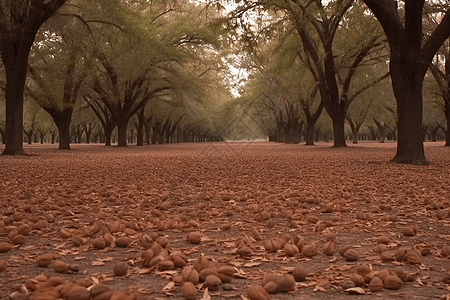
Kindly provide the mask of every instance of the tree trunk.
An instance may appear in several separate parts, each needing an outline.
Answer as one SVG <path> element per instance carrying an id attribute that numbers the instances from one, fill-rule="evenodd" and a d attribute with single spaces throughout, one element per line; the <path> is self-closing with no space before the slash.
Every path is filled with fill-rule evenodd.
<path id="1" fill-rule="evenodd" d="M 306 145 L 314 145 L 314 130 L 315 122 L 307 121 L 306 127 L 306 131 L 305 135 Z"/>
<path id="2" fill-rule="evenodd" d="M 289 144 L 291 143 L 292 139 L 291 133 L 291 129 L 289 125 L 288 125 L 283 128 L 284 134 L 284 143 Z"/>
<path id="3" fill-rule="evenodd" d="M 444 42 L 450 35 L 450 13 L 447 9 L 440 23 L 426 39 L 423 30 L 423 18 L 424 0 L 413 0 L 405 1 L 404 13 L 400 18 L 399 7 L 396 1 L 384 0 L 363 0 L 372 11 L 384 29 L 390 46 L 390 71 L 393 88 L 397 103 L 398 119 L 398 134 L 397 153 L 393 160 L 398 163 L 419 164 L 427 164 L 422 138 L 422 93 L 424 77 L 436 53 Z"/>
<path id="4" fill-rule="evenodd" d="M 5 136 L 4 132 L 0 127 L 0 135 L 2 139 L 2 144 L 5 144 Z"/>
<path id="5" fill-rule="evenodd" d="M 119 121 L 121 122 L 117 122 L 118 130 L 118 147 L 127 147 L 127 132 L 128 120 L 124 121 L 124 120 Z"/>
<path id="6" fill-rule="evenodd" d="M 158 144 L 162 145 L 163 144 L 165 143 L 165 136 L 163 130 L 161 129 L 158 134 Z"/>
<path id="7" fill-rule="evenodd" d="M 157 132 L 156 127 L 152 127 L 152 132 L 151 143 L 153 144 L 157 144 L 158 138 L 159 140 L 158 135 L 158 130 Z"/>
<path id="8" fill-rule="evenodd" d="M 280 124 L 278 124 L 278 138 L 277 142 L 282 143 L 284 143 L 284 133 L 283 126 Z"/>
<path id="9" fill-rule="evenodd" d="M 445 107 L 446 123 L 447 127 L 445 132 L 445 136 L 446 140 L 445 146 L 450 147 L 450 104 L 449 102 L 445 102 Z"/>
<path id="10" fill-rule="evenodd" d="M 31 145 L 32 143 L 32 135 L 33 135 L 32 131 L 28 132 L 25 132 L 25 134 L 27 138 L 27 144 Z"/>
<path id="11" fill-rule="evenodd" d="M 414 63 L 404 59 L 399 59 L 394 56 L 391 59 L 391 75 L 393 88 L 397 103 L 398 111 L 398 134 L 397 153 L 393 160 L 395 163 L 420 164 L 427 164 L 424 152 L 422 133 L 422 95 L 423 77 L 421 73 L 416 71 L 414 67 Z"/>
<path id="12" fill-rule="evenodd" d="M 6 78 L 5 98 L 6 100 L 6 113 L 5 136 L 6 145 L 2 154 L 7 155 L 19 155 L 24 154 L 23 145 L 23 98 L 26 79 L 29 54 L 37 32 L 41 25 L 49 18 L 63 5 L 66 0 L 54 0 L 50 1 L 36 1 L 31 2 L 15 1 L 6 2 L 1 5 L 5 7 L 8 5 L 11 12 L 11 17 L 4 10 L 0 15 L 0 20 L 2 33 L 0 36 L 0 52 L 5 70 Z"/>
<path id="13" fill-rule="evenodd" d="M 170 130 L 167 129 L 165 133 L 165 141 L 166 143 L 170 143 L 171 141 L 171 134 Z"/>
<path id="14" fill-rule="evenodd" d="M 86 143 L 89 144 L 91 140 L 91 132 L 90 130 L 86 130 L 85 133 Z"/>
<path id="15" fill-rule="evenodd" d="M 146 144 L 149 145 L 151 144 L 151 128 L 149 127 L 148 126 L 145 130 L 145 134 Z"/>
<path id="16" fill-rule="evenodd" d="M 359 128 L 356 127 L 358 126 L 354 126 L 352 129 L 352 136 L 353 144 L 358 144 L 358 134 Z"/>
<path id="17" fill-rule="evenodd" d="M 105 128 L 105 133 L 104 138 L 105 146 L 111 146 L 112 133 L 113 129 L 114 128 Z"/>
<path id="18" fill-rule="evenodd" d="M 303 126 L 296 120 L 296 124 L 293 126 L 292 131 L 292 144 L 299 144 L 301 139 L 301 131 Z"/>
<path id="19" fill-rule="evenodd" d="M 59 135 L 59 150 L 70 150 L 70 125 L 73 111 L 72 107 L 64 109 L 63 111 L 54 110 L 54 108 L 46 108 L 46 110 L 51 116 L 54 122 L 57 127 Z"/>
<path id="20" fill-rule="evenodd" d="M 59 136 L 59 149 L 62 150 L 69 150 L 70 148 L 70 122 L 67 122 L 63 120 L 62 121 L 57 123 L 55 122 L 58 128 Z"/>
<path id="21" fill-rule="evenodd" d="M 104 130 L 104 137 L 105 146 L 111 146 L 112 134 L 113 131 L 116 126 L 116 122 L 111 119 L 105 123 Z"/>
<path id="22" fill-rule="evenodd" d="M 334 117 L 332 118 L 333 126 L 334 139 L 334 143 L 333 147 L 346 147 L 345 132 L 345 125 L 344 127 L 345 121 L 345 117 L 342 117 L 342 115 L 341 111 L 339 111 L 334 113 Z"/>
<path id="23" fill-rule="evenodd" d="M 6 113 L 5 136 L 5 148 L 2 154 L 5 155 L 20 155 L 24 154 L 23 145 L 23 97 L 28 57 L 28 52 L 17 56 L 15 61 L 13 70 L 8 70 L 5 65 L 7 79 L 5 96 L 6 100 Z"/>
<path id="24" fill-rule="evenodd" d="M 143 146 L 144 136 L 144 130 L 145 112 L 144 108 L 142 108 L 139 113 L 138 117 L 137 136 L 137 146 Z"/>
<path id="25" fill-rule="evenodd" d="M 321 140 L 321 136 L 322 134 L 320 128 L 314 128 L 314 140 L 315 142 L 319 142 Z"/>

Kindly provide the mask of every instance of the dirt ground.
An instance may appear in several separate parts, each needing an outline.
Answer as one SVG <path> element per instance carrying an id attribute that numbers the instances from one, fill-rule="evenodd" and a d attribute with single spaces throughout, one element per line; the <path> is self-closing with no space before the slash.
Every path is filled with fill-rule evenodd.
<path id="1" fill-rule="evenodd" d="M 296 282 L 288 293 L 279 292 L 270 295 L 270 299 L 450 299 L 450 275 L 445 275 L 450 266 L 450 150 L 441 143 L 425 143 L 428 166 L 397 165 L 389 162 L 395 154 L 395 143 L 362 143 L 342 149 L 333 149 L 329 143 L 319 143 L 315 146 L 277 144 L 266 142 L 175 144 L 120 148 L 97 145 L 72 145 L 72 151 L 58 151 L 55 145 L 25 145 L 26 157 L 0 157 L 0 242 L 6 242 L 0 248 L 0 267 L 0 299 L 83 299 L 67 292 L 72 283 L 91 289 L 94 284 L 103 283 L 116 293 L 113 299 L 185 299 L 178 283 L 182 269 L 166 262 L 177 255 L 189 266 L 209 265 L 212 269 L 227 265 L 235 268 L 231 282 L 206 289 L 206 283 L 196 283 L 197 299 L 250 299 L 246 288 L 252 284 L 262 285 L 265 274 L 272 271 L 280 276 L 291 273 L 299 263 L 307 269 L 306 281 Z M 399 289 L 371 292 L 368 283 L 356 290 L 349 281 L 362 265 L 367 265 L 374 271 L 384 272 L 402 269 L 408 279 Z M 338 252 L 348 245 L 360 255 L 356 261 L 350 261 Z M 147 259 L 140 255 L 150 247 L 155 255 Z M 328 256 L 324 254 L 324 243 L 333 239 L 336 251 L 327 243 Z M 300 253 L 289 253 L 286 245 L 297 245 Z M 113 269 L 125 266 L 124 276 L 115 275 Z M 47 267 L 38 267 L 38 261 L 45 265 L 44 253 L 49 258 Z M 6 270 L 2 271 L 1 259 L 7 262 Z M 303 238 L 307 247 L 297 243 Z"/>

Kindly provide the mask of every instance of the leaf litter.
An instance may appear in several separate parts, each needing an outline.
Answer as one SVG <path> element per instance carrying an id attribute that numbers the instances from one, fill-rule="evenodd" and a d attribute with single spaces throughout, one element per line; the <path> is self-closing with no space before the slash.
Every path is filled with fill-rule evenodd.
<path id="1" fill-rule="evenodd" d="M 213 145 L 225 154 L 214 157 L 203 155 L 209 144 L 187 144 L 120 148 L 107 148 L 96 145 L 74 145 L 75 151 L 59 152 L 45 145 L 30 146 L 26 151 L 37 155 L 25 158 L 1 157 L 0 192 L 1 217 L 0 230 L 0 299 L 77 299 L 86 294 L 95 300 L 101 290 L 112 299 L 263 299 L 322 298 L 345 299 L 351 294 L 374 298 L 427 298 L 450 299 L 449 240 L 450 206 L 449 150 L 438 143 L 425 145 L 430 166 L 420 167 L 387 163 L 395 153 L 395 144 L 363 143 L 347 149 L 331 149 L 327 143 L 311 147 L 265 143 L 253 143 L 246 147 L 224 144 Z M 36 262 L 37 256 L 53 252 L 48 267 L 39 267 Z M 308 272 L 290 285 L 289 276 L 295 276 L 300 264 Z M 125 266 L 124 275 L 116 276 L 112 267 Z M 381 277 L 382 288 L 378 290 L 370 280 Z M 198 240 L 188 235 L 198 231 Z"/>

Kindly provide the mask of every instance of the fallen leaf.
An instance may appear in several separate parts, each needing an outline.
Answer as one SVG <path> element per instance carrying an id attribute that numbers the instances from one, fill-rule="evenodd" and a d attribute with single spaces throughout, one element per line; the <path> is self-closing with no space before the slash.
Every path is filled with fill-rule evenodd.
<path id="1" fill-rule="evenodd" d="M 205 288 L 205 289 L 202 296 L 201 300 L 211 300 L 211 297 L 208 291 L 208 288 Z"/>
<path id="2" fill-rule="evenodd" d="M 162 291 L 163 293 L 167 293 L 173 291 L 175 286 L 175 283 L 172 281 L 170 282 L 163 287 Z"/>
<path id="3" fill-rule="evenodd" d="M 363 289 L 359 287 L 353 287 L 355 288 L 351 288 L 344 290 L 347 292 L 351 294 L 355 294 L 364 295 L 365 293 L 364 289 Z"/>

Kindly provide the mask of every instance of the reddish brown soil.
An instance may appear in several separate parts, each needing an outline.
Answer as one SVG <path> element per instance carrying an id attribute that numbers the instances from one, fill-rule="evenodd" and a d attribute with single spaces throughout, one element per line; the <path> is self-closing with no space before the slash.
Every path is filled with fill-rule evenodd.
<path id="1" fill-rule="evenodd" d="M 349 279 L 361 264 L 370 264 L 375 271 L 400 266 L 413 277 L 414 281 L 405 283 L 400 290 L 385 290 L 371 293 L 367 285 L 363 286 L 364 299 L 406 298 L 411 299 L 449 298 L 450 286 L 442 281 L 450 263 L 444 246 L 450 244 L 450 150 L 441 143 L 426 143 L 426 153 L 430 166 L 399 165 L 388 162 L 395 155 L 395 144 L 363 143 L 343 149 L 330 149 L 330 144 L 320 143 L 315 147 L 263 143 L 246 143 L 183 144 L 139 147 L 132 146 L 122 149 L 97 145 L 73 145 L 72 151 L 60 151 L 49 145 L 26 146 L 27 157 L 0 157 L 0 242 L 11 242 L 14 230 L 25 223 L 25 242 L 0 255 L 7 263 L 7 269 L 0 273 L 0 299 L 9 299 L 10 295 L 16 295 L 14 299 L 33 299 L 29 280 L 40 274 L 60 276 L 72 282 L 84 278 L 87 286 L 101 281 L 116 291 L 125 291 L 136 299 L 184 299 L 178 285 L 170 286 L 171 279 L 182 269 L 162 271 L 158 265 L 152 268 L 142 267 L 141 253 L 146 249 L 141 241 L 142 235 L 167 236 L 169 243 L 161 252 L 162 258 L 179 251 L 188 256 L 190 266 L 202 255 L 221 265 L 231 264 L 239 272 L 231 282 L 223 285 L 219 290 L 207 292 L 212 299 L 247 299 L 246 287 L 250 284 L 261 284 L 265 272 L 272 271 L 280 275 L 291 272 L 294 265 L 302 263 L 309 271 L 306 281 L 297 283 L 294 292 L 272 294 L 271 299 L 353 299 L 357 297 L 344 291 L 342 282 Z M 293 236 L 303 236 L 307 243 L 317 244 L 318 254 L 310 258 L 298 254 L 288 258 L 283 249 L 271 254 L 264 249 L 265 241 L 271 238 L 283 238 L 289 233 Z M 422 258 L 421 264 L 398 261 L 384 262 L 376 251 L 377 238 L 384 235 L 390 239 L 386 251 L 394 256 L 399 248 L 427 248 L 432 251 Z M 336 248 L 351 244 L 360 254 L 357 262 L 348 262 L 341 255 L 325 256 L 321 249 L 330 232 L 336 234 Z M 111 230 L 114 221 L 121 226 L 113 237 L 130 236 L 132 243 L 126 248 L 111 246 L 101 250 L 92 248 L 92 240 Z M 56 273 L 51 264 L 46 268 L 37 267 L 36 257 L 48 253 L 56 254 L 52 262 L 58 259 L 78 268 L 79 272 Z M 236 238 L 247 236 L 247 245 L 254 253 L 242 259 L 236 252 Z M 113 276 L 113 266 L 120 261 L 126 261 L 130 267 L 126 276 Z M 185 237 L 195 230 L 203 233 L 201 244 L 191 244 Z M 403 235 L 403 229 L 417 224 L 417 233 L 410 237 Z M 74 235 L 81 237 L 82 245 L 73 246 Z M 64 238 L 60 234 L 62 227 L 73 236 Z M 169 222 L 180 225 L 176 228 L 161 228 Z M 204 287 L 198 284 L 198 299 L 202 298 Z M 219 230 L 223 224 L 231 224 L 231 230 Z M 298 227 L 291 226 L 292 220 L 297 221 Z"/>

